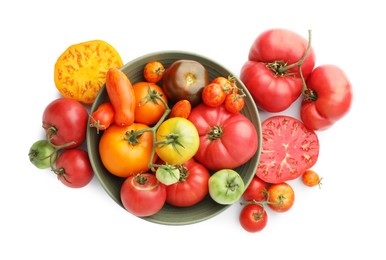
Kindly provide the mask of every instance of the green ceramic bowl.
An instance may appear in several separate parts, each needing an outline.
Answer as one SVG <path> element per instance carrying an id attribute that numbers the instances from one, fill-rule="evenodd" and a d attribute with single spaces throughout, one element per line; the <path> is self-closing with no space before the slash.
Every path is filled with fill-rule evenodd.
<path id="1" fill-rule="evenodd" d="M 144 81 L 143 74 L 144 67 L 148 62 L 158 60 L 167 68 L 174 60 L 185 59 L 196 60 L 206 67 L 209 74 L 210 80 L 218 76 L 222 76 L 235 75 L 219 64 L 205 57 L 192 53 L 176 51 L 161 51 L 163 52 L 152 53 L 138 58 L 124 65 L 121 69 L 127 76 L 133 84 L 140 81 Z M 211 218 L 228 208 L 230 205 L 220 205 L 213 201 L 209 195 L 199 203 L 193 206 L 184 208 L 176 207 L 166 204 L 157 214 L 147 217 L 142 219 L 161 224 L 170 225 L 183 225 L 195 223 Z M 97 134 L 94 128 L 88 128 L 87 133 L 87 146 L 92 167 L 98 179 L 105 190 L 117 204 L 123 208 L 120 198 L 120 187 L 124 180 L 111 174 L 106 170 L 101 161 L 98 150 L 99 141 L 102 133 Z M 242 88 L 246 94 L 245 101 L 245 106 L 241 112 L 250 119 L 257 129 L 259 145 L 261 142 L 261 123 L 257 108 L 251 96 L 242 82 L 237 78 L 237 83 L 238 87 Z M 245 184 L 248 185 L 255 174 L 261 152 L 260 147 L 255 155 L 246 163 L 234 170 L 240 173 Z M 99 93 L 94 102 L 91 109 L 91 113 L 95 111 L 100 104 L 108 100 L 107 92 L 104 86 Z"/>

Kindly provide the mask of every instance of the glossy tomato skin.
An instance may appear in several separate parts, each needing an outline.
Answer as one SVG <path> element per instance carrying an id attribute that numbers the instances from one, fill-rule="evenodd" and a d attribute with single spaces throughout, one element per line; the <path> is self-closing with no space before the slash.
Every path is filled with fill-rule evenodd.
<path id="1" fill-rule="evenodd" d="M 157 144 L 156 148 L 156 152 L 160 158 L 165 162 L 172 165 L 177 164 L 182 164 L 192 158 L 196 153 L 199 147 L 199 138 L 197 130 L 193 124 L 187 119 L 179 117 L 174 117 L 166 120 L 161 124 L 157 130 L 156 135 L 156 140 Z"/>
<path id="2" fill-rule="evenodd" d="M 234 203 L 240 199 L 245 189 L 244 183 L 239 173 L 231 169 L 224 169 L 214 172 L 209 179 L 208 183 L 209 193 L 211 198 L 216 202 L 223 205 L 229 205 Z"/>
<path id="3" fill-rule="evenodd" d="M 100 105 L 99 106 L 96 111 L 94 111 L 90 118 L 90 127 L 95 127 L 97 130 L 97 132 L 105 130 L 113 123 L 114 123 L 114 108 L 110 102 L 105 102 Z"/>
<path id="4" fill-rule="evenodd" d="M 144 68 L 144 72 L 143 74 L 146 81 L 149 82 L 156 83 L 160 81 L 163 77 L 163 75 L 165 71 L 165 69 L 162 63 L 158 61 L 152 61 L 148 63 L 147 63 Z"/>
<path id="5" fill-rule="evenodd" d="M 259 178 L 268 183 L 279 183 L 297 178 L 307 169 L 311 168 L 317 161 L 319 154 L 319 140 L 315 132 L 309 129 L 299 120 L 291 116 L 280 115 L 270 117 L 262 122 L 262 149 L 259 162 L 256 173 Z"/>
<path id="6" fill-rule="evenodd" d="M 45 109 L 43 113 L 42 125 L 50 139 L 52 143 L 58 146 L 73 143 L 72 145 L 66 146 L 66 149 L 74 148 L 82 144 L 86 137 L 88 118 L 88 113 L 85 107 L 78 101 L 67 98 L 58 98 L 50 103 Z"/>
<path id="7" fill-rule="evenodd" d="M 233 169 L 245 163 L 256 153 L 258 146 L 258 141 L 257 132 L 250 120 L 240 113 L 233 114 L 227 111 L 223 105 L 216 107 L 209 107 L 204 104 L 199 104 L 192 110 L 188 119 L 194 124 L 198 131 L 200 140 L 200 144 L 197 152 L 195 155 L 195 159 L 211 170 L 217 170 L 229 168 Z"/>
<path id="8" fill-rule="evenodd" d="M 129 212 L 136 216 L 140 217 L 144 217 L 153 215 L 158 212 L 162 208 L 165 203 L 166 199 L 166 189 L 164 184 L 160 183 L 157 179 L 154 174 L 148 173 L 141 173 L 143 174 L 133 175 L 128 177 L 123 183 L 120 190 L 120 195 L 121 201 L 125 209 Z"/>
<path id="9" fill-rule="evenodd" d="M 180 171 L 181 175 L 180 179 L 177 183 L 170 185 L 166 186 L 167 195 L 166 202 L 174 206 L 181 207 L 187 207 L 192 206 L 196 204 L 202 200 L 208 193 L 208 181 L 210 177 L 210 172 L 201 164 L 197 162 L 192 158 L 183 164 Z"/>
<path id="10" fill-rule="evenodd" d="M 165 104 L 158 98 L 162 98 L 167 105 L 168 100 L 162 88 L 157 85 L 158 84 L 147 82 L 138 82 L 133 85 L 135 96 L 136 103 L 135 110 L 135 122 L 144 124 L 149 125 L 153 125 L 157 123 L 164 113 L 166 109 Z"/>
<path id="11" fill-rule="evenodd" d="M 267 197 L 267 187 L 266 183 L 255 175 L 250 183 L 244 192 L 242 196 L 245 201 L 262 201 L 266 199 Z"/>
<path id="12" fill-rule="evenodd" d="M 277 69 L 298 62 L 302 58 L 306 51 L 308 44 L 307 40 L 295 32 L 279 28 L 268 30 L 260 34 L 255 40 L 250 48 L 248 60 L 243 66 L 240 73 L 240 78 L 246 86 L 253 97 L 257 106 L 261 109 L 270 112 L 279 112 L 286 109 L 300 96 L 302 88 L 302 81 L 299 74 L 299 65 L 282 72 Z M 304 78 L 308 77 L 315 65 L 315 54 L 312 48 L 311 48 L 302 66 L 302 71 Z"/>
<path id="13" fill-rule="evenodd" d="M 192 108 L 190 103 L 188 100 L 184 99 L 179 101 L 174 104 L 169 115 L 170 118 L 175 117 L 179 117 L 186 118 L 186 120 L 189 116 Z"/>
<path id="14" fill-rule="evenodd" d="M 177 60 L 171 64 L 166 70 L 163 77 L 163 88 L 169 100 L 176 102 L 183 99 L 187 99 L 193 107 L 202 101 L 201 97 L 203 89 L 209 82 L 209 76 L 207 71 L 205 67 L 200 63 L 196 61 L 192 60 Z"/>
<path id="15" fill-rule="evenodd" d="M 224 93 L 223 88 L 220 84 L 216 83 L 211 83 L 204 87 L 202 94 L 202 102 L 209 106 L 214 107 L 221 105 L 225 100 L 226 96 L 225 91 Z"/>
<path id="16" fill-rule="evenodd" d="M 149 164 L 151 156 L 153 144 L 152 132 L 145 132 L 139 136 L 136 140 L 130 141 L 129 134 L 139 130 L 148 129 L 150 126 L 138 123 L 134 123 L 129 126 L 119 126 L 115 124 L 111 125 L 103 134 L 99 143 L 99 152 L 103 164 L 110 173 L 119 177 L 125 177 L 142 172 L 145 172 L 149 170 Z M 158 156 L 154 156 L 153 164 L 156 160 Z"/>
<path id="17" fill-rule="evenodd" d="M 285 212 L 292 208 L 293 205 L 295 200 L 295 194 L 293 188 L 288 183 L 284 182 L 283 183 L 279 183 L 273 184 L 268 188 L 268 193 L 269 197 L 268 202 L 269 202 L 268 206 L 273 210 L 277 212 Z"/>
<path id="18" fill-rule="evenodd" d="M 266 212 L 262 206 L 257 204 L 248 204 L 241 210 L 239 220 L 241 225 L 244 229 L 245 230 L 252 233 L 258 232 L 264 229 L 267 224 L 268 220 L 268 216 Z"/>
<path id="19" fill-rule="evenodd" d="M 30 148 L 29 153 L 28 155 L 31 163 L 40 169 L 44 169 L 48 168 L 53 164 L 55 163 L 57 156 L 57 152 L 55 148 L 46 140 L 37 140 Z"/>
<path id="20" fill-rule="evenodd" d="M 78 148 L 71 149 L 65 150 L 58 156 L 56 163 L 56 172 L 58 175 L 58 179 L 65 185 L 72 188 L 80 188 L 86 186 L 93 178 L 94 174 L 87 152 L 83 150 Z"/>
<path id="21" fill-rule="evenodd" d="M 307 88 L 314 93 L 315 99 L 306 99 L 302 102 L 301 115 L 301 119 L 308 128 L 314 130 L 323 130 L 327 129 L 348 113 L 351 107 L 353 95 L 352 90 L 352 86 L 347 76 L 342 69 L 334 65 L 327 64 L 329 65 L 322 65 L 315 68 L 307 80 Z"/>

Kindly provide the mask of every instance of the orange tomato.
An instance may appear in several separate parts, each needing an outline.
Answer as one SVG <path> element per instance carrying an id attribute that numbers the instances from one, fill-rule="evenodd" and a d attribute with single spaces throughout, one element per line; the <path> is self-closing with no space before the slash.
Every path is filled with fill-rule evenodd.
<path id="1" fill-rule="evenodd" d="M 181 100 L 178 101 L 178 102 L 174 104 L 171 110 L 170 116 L 169 116 L 170 118 L 177 117 L 181 117 L 186 119 L 189 117 L 191 110 L 191 105 L 189 101 L 185 99 Z"/>
<path id="2" fill-rule="evenodd" d="M 144 124 L 148 125 L 152 125 L 157 123 L 164 113 L 166 109 L 164 103 L 159 99 L 162 98 L 167 105 L 168 100 L 162 88 L 154 83 L 146 82 L 139 82 L 133 85 L 136 101 L 135 112 L 135 122 Z"/>
<path id="3" fill-rule="evenodd" d="M 161 62 L 157 61 L 152 61 L 148 63 L 147 63 L 144 68 L 144 77 L 146 81 L 150 82 L 155 83 L 159 82 L 162 78 L 165 71 L 165 69 Z"/>
<path id="4" fill-rule="evenodd" d="M 106 169 L 112 174 L 121 177 L 127 177 L 134 174 L 145 172 L 149 170 L 149 164 L 152 152 L 153 142 L 153 136 L 151 132 L 145 132 L 137 136 L 135 135 L 136 131 L 149 128 L 146 124 L 134 123 L 132 125 L 123 127 L 115 124 L 111 125 L 103 134 L 100 140 L 99 147 L 99 151 L 102 162 Z M 157 160 L 157 156 L 154 156 L 153 163 Z"/>
<path id="5" fill-rule="evenodd" d="M 123 64 L 121 57 L 114 47 L 107 43 L 101 40 L 93 40 L 91 41 L 83 42 L 69 46 L 60 56 L 55 63 L 54 72 L 54 80 L 56 87 L 63 97 L 70 98 L 88 104 L 92 104 L 100 90 L 105 82 L 105 76 L 109 68 L 120 68 Z"/>

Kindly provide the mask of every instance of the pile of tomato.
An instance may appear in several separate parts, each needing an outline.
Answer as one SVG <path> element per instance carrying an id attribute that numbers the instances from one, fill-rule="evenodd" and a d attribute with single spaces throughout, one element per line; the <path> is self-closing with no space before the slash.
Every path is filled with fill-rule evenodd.
<path id="1" fill-rule="evenodd" d="M 212 199 L 221 204 L 231 204 L 239 200 L 245 188 L 242 178 L 234 169 L 245 163 L 256 153 L 258 146 L 257 130 L 251 121 L 240 112 L 244 105 L 244 94 L 232 77 L 227 78 L 220 76 L 210 80 L 206 68 L 199 62 L 192 60 L 176 60 L 166 68 L 158 61 L 153 61 L 146 64 L 143 71 L 144 81 L 131 83 L 130 79 L 119 69 L 111 68 L 106 74 L 106 88 L 109 100 L 99 105 L 91 116 L 91 125 L 102 131 L 99 146 L 99 152 L 102 163 L 109 173 L 125 179 L 122 185 L 120 195 L 123 206 L 135 216 L 149 216 L 158 212 L 165 203 L 179 207 L 188 207 L 196 204 L 209 194 Z"/>
<path id="2" fill-rule="evenodd" d="M 317 173 L 311 169 L 318 160 L 320 144 L 316 131 L 326 130 L 349 112 L 352 101 L 352 86 L 346 74 L 337 66 L 332 64 L 315 66 L 315 53 L 311 45 L 311 30 L 307 40 L 293 31 L 282 29 L 272 29 L 259 34 L 250 48 L 248 60 L 241 69 L 240 77 L 253 97 L 255 102 L 260 110 L 270 113 L 277 113 L 286 110 L 298 99 L 302 98 L 299 119 L 288 115 L 273 115 L 262 122 L 262 151 L 255 177 L 243 195 L 245 206 L 240 214 L 240 222 L 243 228 L 250 232 L 256 232 L 261 230 L 266 226 L 268 216 L 265 210 L 267 206 L 276 212 L 285 212 L 291 208 L 295 198 L 294 191 L 288 182 L 300 177 L 305 185 L 313 187 L 321 184 L 321 179 Z"/>
<path id="3" fill-rule="evenodd" d="M 216 202 L 222 204 L 232 204 L 242 199 L 241 203 L 244 207 L 240 213 L 240 224 L 248 232 L 258 232 L 266 226 L 268 218 L 266 207 L 278 212 L 286 212 L 292 207 L 295 197 L 294 191 L 288 181 L 300 178 L 308 186 L 321 185 L 321 177 L 311 169 L 318 160 L 320 144 L 316 131 L 326 130 L 348 113 L 352 100 L 352 87 L 345 73 L 334 64 L 315 66 L 315 53 L 311 45 L 311 30 L 308 41 L 292 31 L 281 29 L 272 29 L 261 33 L 252 44 L 247 61 L 241 69 L 240 77 L 260 110 L 273 113 L 284 111 L 292 105 L 298 98 L 302 98 L 299 119 L 288 115 L 273 115 L 262 122 L 262 143 L 258 143 L 257 131 L 251 121 L 240 112 L 244 106 L 245 91 L 237 86 L 235 78 L 230 75 L 222 75 L 210 80 L 206 68 L 195 60 L 177 60 L 165 68 L 160 61 L 150 61 L 143 69 L 143 82 L 133 82 L 117 67 L 104 67 L 97 78 L 90 69 L 96 66 L 90 63 L 86 71 L 95 82 L 92 97 L 76 96 L 85 87 L 93 83 L 76 80 L 70 92 L 67 85 L 77 75 L 76 71 L 66 71 L 74 48 L 70 48 L 60 58 L 56 67 L 57 88 L 68 96 L 52 101 L 43 112 L 42 125 L 47 138 L 36 142 L 30 147 L 29 158 L 35 166 L 42 169 L 49 168 L 56 174 L 63 184 L 73 188 L 83 187 L 90 182 L 94 174 L 86 151 L 80 148 L 86 137 L 86 131 L 91 126 L 100 135 L 99 152 L 102 163 L 111 174 L 124 179 L 120 192 L 122 203 L 127 211 L 137 216 L 149 216 L 157 213 L 166 203 L 178 207 L 189 207 L 198 203 L 208 195 Z M 246 187 L 239 173 L 234 170 L 252 158 L 261 145 L 260 159 L 255 175 L 250 184 Z M 100 74 L 106 75 L 104 80 L 109 100 L 99 105 L 90 115 L 81 101 L 95 99 L 95 94 L 101 86 Z M 121 60 L 117 52 L 105 42 L 87 42 L 74 47 L 78 50 L 91 52 L 97 43 L 106 45 L 106 61 L 112 57 L 120 64 Z M 82 55 L 86 60 L 91 55 Z"/>

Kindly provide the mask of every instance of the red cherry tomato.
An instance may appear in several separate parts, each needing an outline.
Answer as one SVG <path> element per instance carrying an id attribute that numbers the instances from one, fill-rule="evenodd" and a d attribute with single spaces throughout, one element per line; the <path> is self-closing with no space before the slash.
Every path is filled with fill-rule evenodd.
<path id="1" fill-rule="evenodd" d="M 258 232 L 264 229 L 267 224 L 268 218 L 268 216 L 266 212 L 262 206 L 257 204 L 248 204 L 241 210 L 239 220 L 242 227 L 247 231 L 252 233 L 257 232 Z"/>
<path id="2" fill-rule="evenodd" d="M 97 132 L 105 130 L 113 123 L 114 123 L 114 108 L 110 102 L 107 102 L 100 104 L 96 111 L 91 114 L 90 119 L 90 127 L 95 127 L 97 130 Z"/>
<path id="3" fill-rule="evenodd" d="M 254 176 L 254 177 L 244 192 L 242 196 L 245 201 L 254 201 L 252 200 L 258 201 L 262 201 L 266 199 L 267 197 L 267 190 L 266 183 L 262 180 L 256 176 Z"/>
<path id="4" fill-rule="evenodd" d="M 225 103 L 225 107 L 228 112 L 233 113 L 237 113 L 241 111 L 243 109 L 245 101 L 244 100 L 243 95 L 241 95 L 237 93 L 231 93 L 226 96 Z"/>
<path id="5" fill-rule="evenodd" d="M 225 101 L 226 95 L 221 85 L 216 83 L 211 83 L 204 87 L 202 94 L 202 102 L 211 107 L 215 107 L 220 105 Z"/>

